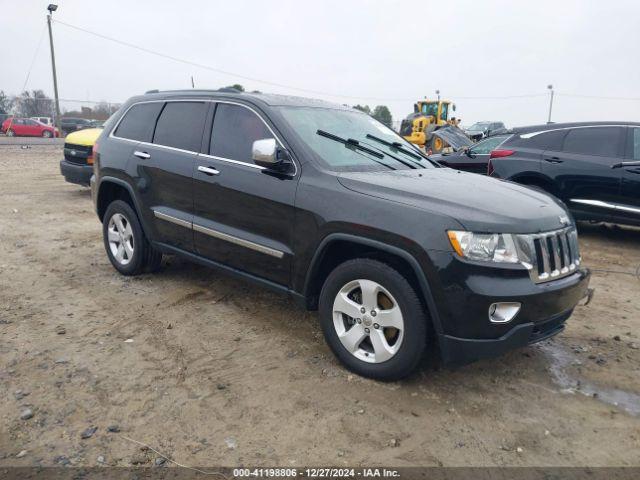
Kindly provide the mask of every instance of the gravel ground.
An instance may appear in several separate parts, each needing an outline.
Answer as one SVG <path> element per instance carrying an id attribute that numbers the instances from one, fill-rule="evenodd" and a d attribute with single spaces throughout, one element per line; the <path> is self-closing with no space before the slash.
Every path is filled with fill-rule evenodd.
<path id="1" fill-rule="evenodd" d="M 534 465 L 619 466 L 640 465 L 640 281 L 633 273 L 640 263 L 640 231 L 599 226 L 580 228 L 583 259 L 594 271 L 592 285 L 596 290 L 592 304 L 577 308 L 564 333 L 552 341 L 450 371 L 427 361 L 411 379 L 386 385 L 351 375 L 337 363 L 323 341 L 316 315 L 299 309 L 288 299 L 213 271 L 169 257 L 159 274 L 128 278 L 118 275 L 107 260 L 88 190 L 65 183 L 58 172 L 61 146 L 35 145 L 28 149 L 5 144 L 0 147 L 0 467 L 39 465 L 155 465 L 158 455 L 131 440 L 148 445 L 183 464 L 203 466 L 263 465 L 516 466 Z"/>

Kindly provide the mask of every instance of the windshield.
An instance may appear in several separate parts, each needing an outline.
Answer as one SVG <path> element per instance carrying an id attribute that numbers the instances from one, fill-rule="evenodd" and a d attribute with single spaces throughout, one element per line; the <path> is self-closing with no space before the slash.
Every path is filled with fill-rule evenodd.
<path id="1" fill-rule="evenodd" d="M 489 122 L 479 122 L 474 124 L 467 130 L 480 131 L 481 131 L 487 128 L 489 124 Z"/>
<path id="2" fill-rule="evenodd" d="M 357 111 L 302 107 L 278 107 L 289 125 L 302 140 L 309 147 L 324 166 L 335 171 L 371 171 L 404 170 L 416 168 L 434 168 L 430 161 L 420 155 L 412 145 L 392 130 L 368 115 Z M 334 136 L 355 141 L 360 146 L 347 145 L 330 137 Z M 373 155 L 368 151 L 379 152 L 383 155 Z M 318 134 L 319 130 L 326 135 Z M 385 144 L 395 144 L 397 147 Z"/>

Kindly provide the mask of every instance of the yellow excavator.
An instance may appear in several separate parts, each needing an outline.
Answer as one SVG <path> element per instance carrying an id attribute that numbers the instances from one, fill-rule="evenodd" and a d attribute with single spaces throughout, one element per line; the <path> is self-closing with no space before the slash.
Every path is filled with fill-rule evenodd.
<path id="1" fill-rule="evenodd" d="M 442 152 L 448 145 L 446 141 L 439 136 L 433 134 L 433 132 L 448 126 L 458 127 L 460 121 L 452 115 L 456 108 L 454 102 L 443 100 L 429 100 L 425 99 L 419 101 L 414 104 L 414 112 L 401 122 L 400 134 L 408 141 L 417 145 L 429 153 L 437 154 Z"/>

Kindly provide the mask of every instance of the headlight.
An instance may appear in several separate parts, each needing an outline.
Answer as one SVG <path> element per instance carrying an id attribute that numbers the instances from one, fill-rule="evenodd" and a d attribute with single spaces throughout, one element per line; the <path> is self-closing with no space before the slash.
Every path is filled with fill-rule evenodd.
<path id="1" fill-rule="evenodd" d="M 517 236 L 509 234 L 487 234 L 462 231 L 447 231 L 450 242 L 457 254 L 470 260 L 495 262 L 498 263 L 513 263 L 530 262 L 529 256 L 525 250 L 517 247 L 519 240 Z"/>

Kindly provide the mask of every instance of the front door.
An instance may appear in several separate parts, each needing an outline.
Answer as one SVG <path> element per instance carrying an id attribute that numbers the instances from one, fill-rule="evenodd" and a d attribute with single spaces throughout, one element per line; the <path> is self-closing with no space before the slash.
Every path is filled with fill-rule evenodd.
<path id="1" fill-rule="evenodd" d="M 611 169 L 615 165 L 623 160 L 625 128 L 616 126 L 604 126 L 602 127 L 577 127 L 569 130 L 564 138 L 561 151 L 548 150 L 543 153 L 542 172 L 552 180 L 558 189 L 557 194 L 569 207 L 577 217 L 610 219 L 613 212 L 611 205 L 620 197 L 621 175 L 620 169 Z"/>
<path id="2" fill-rule="evenodd" d="M 267 138 L 275 138 L 282 144 L 272 128 L 261 115 L 251 108 L 242 104 L 221 102 L 216 104 L 208 153 L 199 156 L 194 174 L 194 242 L 197 253 L 214 261 L 251 275 L 285 286 L 289 285 L 292 250 L 292 234 L 294 215 L 294 203 L 297 180 L 296 174 L 283 175 L 272 172 L 255 164 L 252 159 L 252 146 L 254 141 Z"/>

